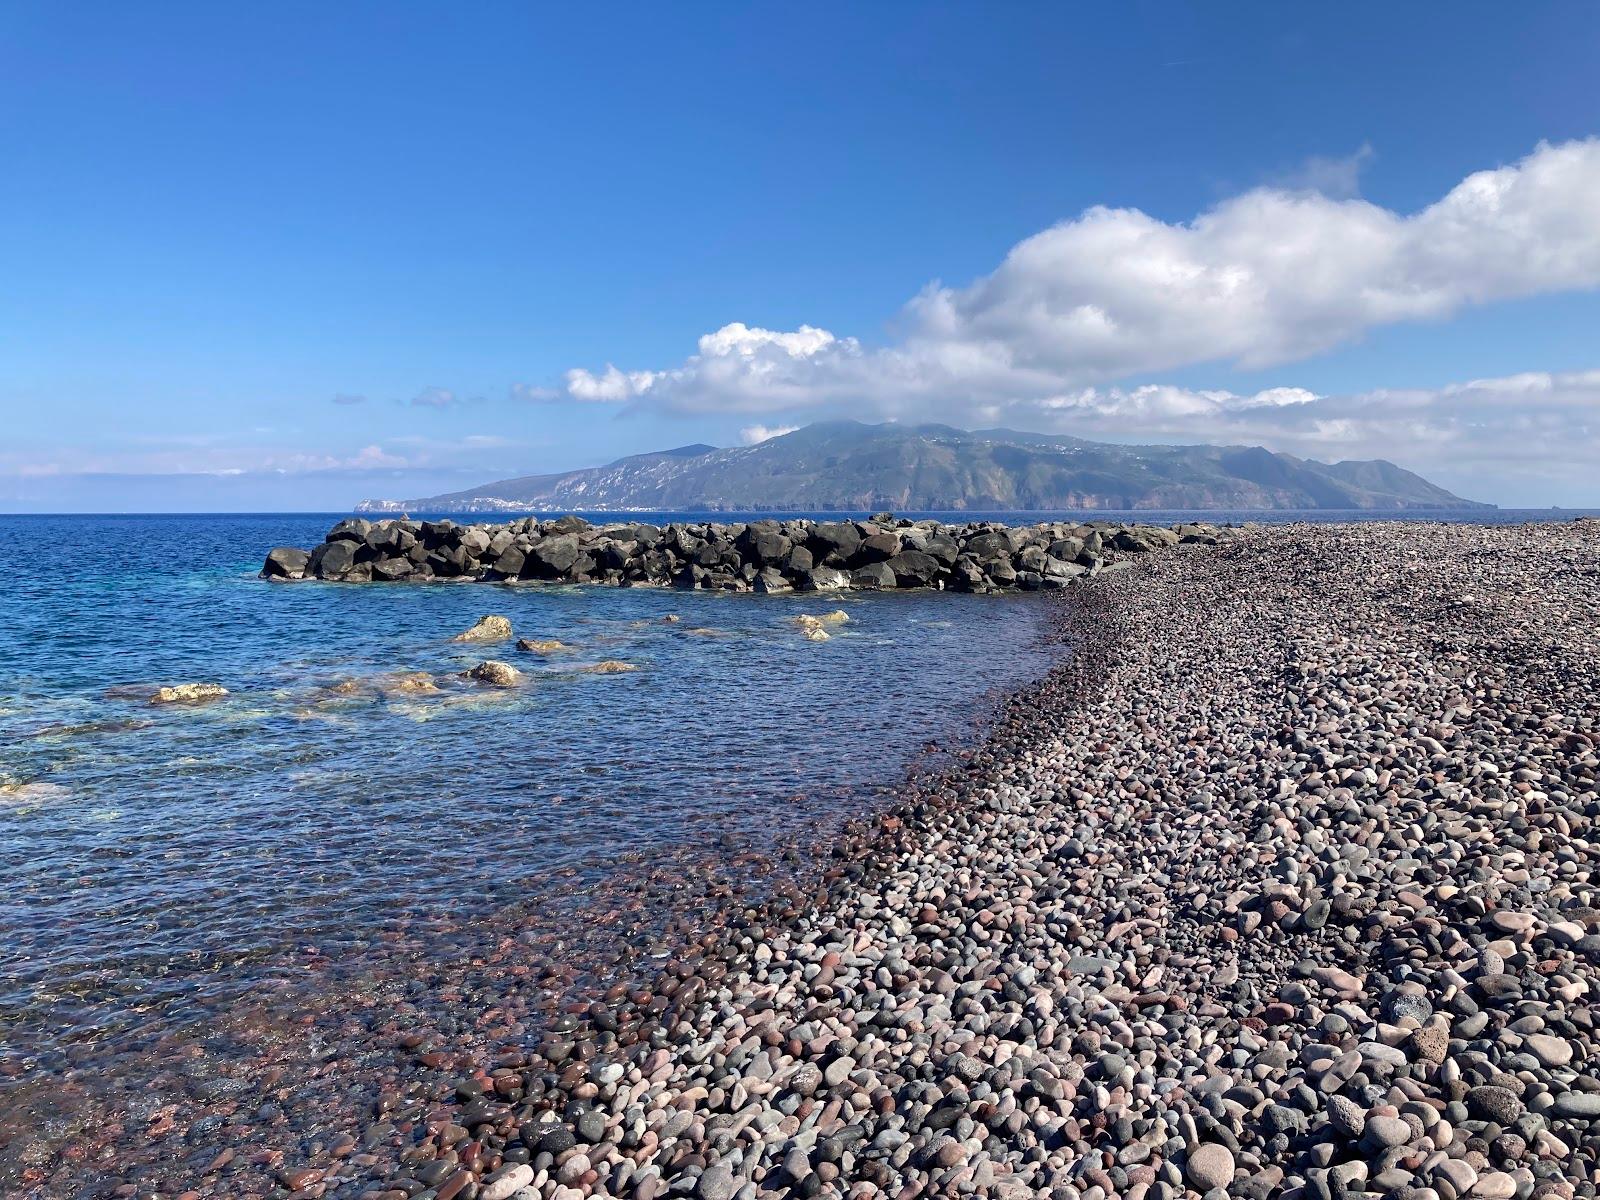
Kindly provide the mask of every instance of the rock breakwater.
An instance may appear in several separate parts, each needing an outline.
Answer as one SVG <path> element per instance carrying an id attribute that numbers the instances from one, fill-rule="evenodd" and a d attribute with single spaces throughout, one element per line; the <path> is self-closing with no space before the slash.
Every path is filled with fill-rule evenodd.
<path id="1" fill-rule="evenodd" d="M 283 546 L 268 553 L 261 575 L 278 580 L 317 579 L 350 582 L 459 580 L 673 586 L 688 589 L 771 592 L 928 587 L 968 591 L 1057 589 L 1135 555 L 1182 544 L 1214 544 L 1235 535 L 1234 529 L 1202 523 L 1172 525 L 1059 522 L 1016 527 L 986 522 L 953 524 L 881 514 L 865 521 L 762 520 L 748 523 L 594 524 L 573 516 L 547 521 L 528 519 L 496 525 L 436 521 L 347 519 L 335 525 L 321 545 L 309 551 Z"/>

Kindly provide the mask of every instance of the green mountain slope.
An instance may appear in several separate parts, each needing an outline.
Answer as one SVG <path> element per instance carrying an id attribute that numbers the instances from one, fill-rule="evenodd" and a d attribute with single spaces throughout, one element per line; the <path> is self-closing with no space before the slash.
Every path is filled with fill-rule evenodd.
<path id="1" fill-rule="evenodd" d="M 968 432 L 941 425 L 910 426 L 839 421 L 815 424 L 753 446 L 719 449 L 698 445 L 624 458 L 601 467 L 501 480 L 461 492 L 402 501 L 364 501 L 362 511 L 647 510 L 801 510 L 1302 509 L 1468 508 L 1474 505 L 1387 461 L 1320 463 L 1252 447 L 1121 445 L 995 429 Z"/>

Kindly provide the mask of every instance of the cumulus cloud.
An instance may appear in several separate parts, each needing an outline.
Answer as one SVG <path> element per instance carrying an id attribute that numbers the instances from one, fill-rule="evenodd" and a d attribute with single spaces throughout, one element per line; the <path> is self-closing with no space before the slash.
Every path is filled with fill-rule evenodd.
<path id="1" fill-rule="evenodd" d="M 587 402 L 612 403 L 630 400 L 647 392 L 657 380 L 657 374 L 648 371 L 623 372 L 609 363 L 604 370 L 598 374 L 582 369 L 571 369 L 565 373 L 567 394 L 574 399 Z"/>
<path id="2" fill-rule="evenodd" d="M 1151 385 L 1129 388 L 1095 386 L 995 407 L 988 415 L 994 423 L 1126 439 L 1132 430 L 1148 440 L 1259 444 L 1321 460 L 1391 458 L 1462 494 L 1500 496 L 1527 503 L 1594 502 L 1593 464 L 1600 461 L 1600 370 L 1559 373 L 1536 372 L 1458 383 L 1431 389 L 1378 389 L 1349 395 L 1319 395 L 1300 388 L 1276 388 L 1252 394 Z"/>
<path id="3" fill-rule="evenodd" d="M 905 334 L 889 346 L 871 348 L 813 325 L 780 332 L 734 322 L 700 338 L 694 354 L 666 369 L 573 369 L 566 374 L 567 396 L 581 401 L 652 406 L 679 412 L 794 413 L 828 407 L 889 417 L 924 414 L 931 406 L 960 407 L 974 414 L 1151 372 L 1214 361 L 1255 369 L 1302 359 L 1352 341 L 1372 327 L 1445 318 L 1469 306 L 1542 293 L 1594 288 L 1600 280 L 1600 138 L 1541 146 L 1516 164 L 1469 175 L 1434 204 L 1407 216 L 1357 198 L 1332 196 L 1344 177 L 1323 169 L 1323 190 L 1264 186 L 1225 201 L 1187 223 L 1166 223 L 1135 209 L 1095 208 L 1016 244 L 995 271 L 961 288 L 933 282 L 907 304 L 899 323 Z"/>
<path id="4" fill-rule="evenodd" d="M 740 430 L 740 437 L 745 445 L 754 445 L 796 431 L 800 426 L 794 425 L 769 426 L 758 424 L 745 427 Z"/>

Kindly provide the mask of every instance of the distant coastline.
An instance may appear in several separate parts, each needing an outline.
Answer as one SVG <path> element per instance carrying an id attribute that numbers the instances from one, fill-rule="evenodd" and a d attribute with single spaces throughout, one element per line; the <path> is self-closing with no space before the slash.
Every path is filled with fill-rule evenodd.
<path id="1" fill-rule="evenodd" d="M 752 445 L 723 449 L 697 444 L 621 458 L 603 466 L 497 480 L 463 491 L 406 500 L 365 499 L 356 512 L 391 515 L 422 510 L 441 513 L 524 513 L 537 511 L 644 512 L 770 512 L 929 511 L 954 512 L 1345 509 L 1458 510 L 1482 507 L 1386 460 L 1321 463 L 1250 446 L 1123 445 L 998 429 L 971 432 L 940 425 L 911 426 L 835 421 L 818 423 Z"/>

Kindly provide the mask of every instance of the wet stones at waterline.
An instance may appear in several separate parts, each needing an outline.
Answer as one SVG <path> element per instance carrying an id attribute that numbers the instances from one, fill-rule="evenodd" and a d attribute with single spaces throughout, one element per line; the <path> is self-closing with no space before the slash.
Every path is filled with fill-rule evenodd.
<path id="1" fill-rule="evenodd" d="M 880 515 L 864 521 L 761 520 L 747 523 L 593 524 L 575 516 L 547 522 L 530 518 L 499 525 L 462 525 L 449 521 L 347 519 L 338 523 L 311 552 L 283 546 L 268 553 L 261 574 L 272 580 L 318 579 L 347 582 L 435 581 L 583 583 L 771 593 L 926 588 L 968 591 L 1060 589 L 1122 561 L 1183 544 L 1214 544 L 1238 533 L 1232 528 L 1196 523 L 1170 527 L 1102 522 L 1058 522 L 1019 527 L 986 522 L 953 524 Z M 462 640 L 492 640 L 492 631 L 469 631 Z"/>

